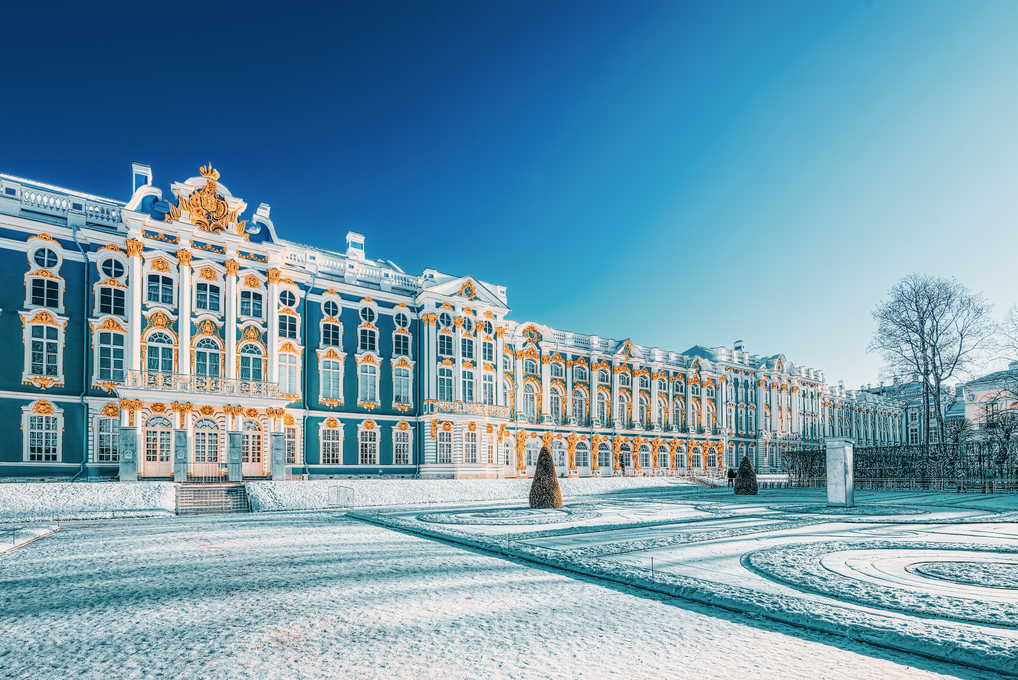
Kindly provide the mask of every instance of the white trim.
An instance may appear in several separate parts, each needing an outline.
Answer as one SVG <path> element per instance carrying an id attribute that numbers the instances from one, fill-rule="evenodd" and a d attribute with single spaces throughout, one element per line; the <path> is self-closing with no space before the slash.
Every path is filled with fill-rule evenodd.
<path id="1" fill-rule="evenodd" d="M 43 464 L 56 463 L 62 462 L 62 437 L 64 430 L 64 412 L 62 408 L 52 406 L 52 413 L 36 413 L 37 406 L 44 402 L 49 403 L 46 399 L 40 399 L 29 404 L 22 406 L 21 428 L 22 432 L 22 462 Z M 43 432 L 55 432 L 55 460 L 49 461 L 30 461 L 31 417 L 49 418 L 54 418 L 53 429 L 44 429 Z"/>

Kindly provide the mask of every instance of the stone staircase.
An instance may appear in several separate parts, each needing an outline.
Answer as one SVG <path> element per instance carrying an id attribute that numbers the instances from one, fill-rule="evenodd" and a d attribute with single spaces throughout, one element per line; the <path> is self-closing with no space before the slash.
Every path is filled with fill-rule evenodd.
<path id="1" fill-rule="evenodd" d="M 218 514 L 245 512 L 250 512 L 250 504 L 245 488 L 242 484 L 228 485 L 193 485 L 183 484 L 178 487 L 177 506 L 177 515 Z"/>

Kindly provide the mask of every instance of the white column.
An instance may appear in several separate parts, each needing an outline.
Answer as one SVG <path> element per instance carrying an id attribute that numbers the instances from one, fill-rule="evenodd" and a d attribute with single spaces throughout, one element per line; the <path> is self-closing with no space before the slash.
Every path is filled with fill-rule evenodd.
<path id="1" fill-rule="evenodd" d="M 128 289 L 129 301 L 129 313 L 127 338 L 128 342 L 128 368 L 132 371 L 141 371 L 141 331 L 143 319 L 141 312 L 142 299 L 145 291 L 145 282 L 143 278 L 141 256 L 143 248 L 143 243 L 137 240 L 131 239 L 126 241 L 126 246 L 129 256 L 129 285 Z"/>
<path id="2" fill-rule="evenodd" d="M 267 269 L 267 290 L 265 304 L 267 323 L 268 376 L 266 378 L 266 382 L 276 382 L 278 378 L 278 316 L 278 285 L 281 273 L 276 269 Z M 227 365 L 231 365 L 229 359 Z"/>
<path id="3" fill-rule="evenodd" d="M 185 375 L 191 375 L 191 342 L 190 338 L 191 328 L 191 262 L 192 252 L 183 249 L 176 251 L 179 265 L 178 272 L 178 342 L 179 352 L 177 373 Z M 192 437 L 189 431 L 188 438 Z"/>
<path id="4" fill-rule="evenodd" d="M 658 430 L 658 380 L 655 374 L 653 367 L 650 367 L 650 422 L 652 430 Z M 656 459 L 656 452 L 652 452 L 652 456 Z"/>
<path id="5" fill-rule="evenodd" d="M 225 284 L 225 303 L 224 307 L 225 325 L 226 378 L 237 378 L 237 348 L 236 329 L 237 325 L 236 294 L 237 273 L 240 265 L 234 260 L 227 260 L 225 264 L 226 269 Z M 263 376 L 263 380 L 273 382 L 277 376 L 271 375 Z M 268 351 L 270 358 L 275 354 L 276 348 L 272 347 Z"/>
<path id="6" fill-rule="evenodd" d="M 547 362 L 548 356 L 543 354 L 541 362 L 542 401 L 541 406 L 541 415 L 540 422 L 551 422 L 550 411 L 550 405 L 551 401 L 550 392 L 550 364 Z"/>
<path id="7" fill-rule="evenodd" d="M 754 429 L 758 432 L 751 433 L 755 436 L 764 428 L 764 390 L 768 389 L 766 381 L 758 379 L 755 388 L 756 400 L 757 402 L 755 412 L 756 421 Z"/>
<path id="8" fill-rule="evenodd" d="M 502 335 L 498 332 L 502 329 L 495 329 L 495 352 L 494 357 L 496 370 L 495 401 L 496 405 L 502 406 L 506 406 L 503 392 L 504 376 L 503 366 L 504 346 L 504 341 Z"/>
<path id="9" fill-rule="evenodd" d="M 454 354 L 453 389 L 453 401 L 463 401 L 462 388 L 462 370 L 463 372 L 461 345 L 462 332 L 460 326 L 454 326 L 453 332 Z"/>
<path id="10" fill-rule="evenodd" d="M 566 364 L 566 382 L 565 409 L 565 422 L 568 424 L 575 424 L 575 419 L 573 412 L 573 402 L 572 398 L 573 384 L 573 364 L 572 359 L 567 359 Z"/>
<path id="11" fill-rule="evenodd" d="M 516 393 L 515 400 L 515 406 L 518 420 L 524 419 L 523 404 L 523 396 L 524 392 L 523 385 L 524 376 L 523 369 L 523 360 L 521 354 L 515 353 L 515 383 L 514 388 Z"/>
<path id="12" fill-rule="evenodd" d="M 612 427 L 617 427 L 621 424 L 620 411 L 621 402 L 619 396 L 620 391 L 619 384 L 619 374 L 615 369 L 616 367 L 613 362 L 611 375 L 612 385 Z"/>
<path id="13" fill-rule="evenodd" d="M 718 376 L 715 395 L 716 426 L 720 429 L 725 427 L 727 406 L 725 400 L 725 393 L 726 382 L 722 381 L 722 376 Z"/>

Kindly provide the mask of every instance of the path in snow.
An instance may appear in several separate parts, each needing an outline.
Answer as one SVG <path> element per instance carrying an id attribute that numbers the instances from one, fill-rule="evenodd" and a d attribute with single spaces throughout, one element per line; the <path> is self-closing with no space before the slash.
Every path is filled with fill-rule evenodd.
<path id="1" fill-rule="evenodd" d="M 336 512 L 289 515 L 250 515 L 65 523 L 62 531 L 0 557 L 0 676 L 14 678 L 423 678 L 835 678 L 874 679 L 996 676 L 848 641 L 759 621 L 750 624 L 739 616 L 566 576 L 351 520 Z"/>

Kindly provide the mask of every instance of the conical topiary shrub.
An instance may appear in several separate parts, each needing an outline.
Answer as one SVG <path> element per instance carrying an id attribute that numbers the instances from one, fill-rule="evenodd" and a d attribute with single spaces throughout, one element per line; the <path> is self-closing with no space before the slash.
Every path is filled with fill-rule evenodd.
<path id="1" fill-rule="evenodd" d="M 744 457 L 740 465 L 737 476 L 734 483 L 734 493 L 737 495 L 758 495 L 758 486 L 756 474 L 748 457 Z"/>
<path id="2" fill-rule="evenodd" d="M 547 447 L 543 447 L 540 452 L 537 463 L 529 497 L 530 508 L 562 508 L 561 492 L 556 478 L 554 465 L 551 454 Z"/>

